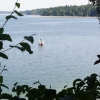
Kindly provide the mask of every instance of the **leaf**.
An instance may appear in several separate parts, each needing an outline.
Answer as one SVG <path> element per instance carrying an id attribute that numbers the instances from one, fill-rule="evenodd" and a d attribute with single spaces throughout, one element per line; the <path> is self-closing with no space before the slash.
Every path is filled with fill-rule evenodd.
<path id="1" fill-rule="evenodd" d="M 32 51 L 31 50 L 30 45 L 27 43 L 23 42 L 19 44 L 27 51 L 31 54 L 34 52 Z"/>
<path id="2" fill-rule="evenodd" d="M 10 45 L 11 48 L 16 47 L 11 45 Z"/>
<path id="3" fill-rule="evenodd" d="M 28 89 L 28 85 L 24 85 L 21 87 L 26 88 Z"/>
<path id="4" fill-rule="evenodd" d="M 15 92 L 16 91 L 15 87 L 13 87 L 12 92 Z"/>
<path id="5" fill-rule="evenodd" d="M 75 87 L 75 86 L 78 81 L 82 82 L 82 80 L 81 79 L 77 79 L 73 81 L 73 87 Z"/>
<path id="6" fill-rule="evenodd" d="M 77 99 L 78 100 L 93 100 L 91 96 L 92 94 L 88 92 L 86 92 L 80 91 L 79 93 L 75 94 L 75 96 Z M 71 98 L 71 100 L 72 100 L 72 99 Z"/>
<path id="7" fill-rule="evenodd" d="M 3 69 L 6 71 L 7 71 L 7 69 Z"/>
<path id="8" fill-rule="evenodd" d="M 15 5 L 19 8 L 20 8 L 20 3 L 17 3 L 16 1 Z"/>
<path id="9" fill-rule="evenodd" d="M 13 85 L 15 86 L 19 83 L 17 82 Z"/>
<path id="10" fill-rule="evenodd" d="M 4 32 L 4 28 L 0 28 L 0 35 Z"/>
<path id="11" fill-rule="evenodd" d="M 34 38 L 31 36 L 25 36 L 24 38 L 32 43 L 34 42 Z"/>
<path id="12" fill-rule="evenodd" d="M 12 41 L 12 40 L 9 34 L 1 34 L 0 36 L 0 40 L 5 40 Z"/>
<path id="13" fill-rule="evenodd" d="M 8 56 L 5 54 L 0 52 L 0 57 L 7 59 L 8 59 Z"/>
<path id="14" fill-rule="evenodd" d="M 100 58 L 100 55 L 97 55 L 98 58 Z"/>
<path id="15" fill-rule="evenodd" d="M 22 47 L 16 46 L 14 47 L 17 48 L 23 52 L 24 51 L 26 50 Z"/>
<path id="16" fill-rule="evenodd" d="M 22 14 L 15 10 L 14 12 L 19 16 L 24 16 Z"/>
<path id="17" fill-rule="evenodd" d="M 3 76 L 0 76 L 0 82 L 2 85 L 3 81 Z"/>
<path id="18" fill-rule="evenodd" d="M 8 89 L 9 89 L 8 86 L 4 85 L 5 84 L 0 84 L 0 86 L 4 87 Z"/>
<path id="19" fill-rule="evenodd" d="M 66 85 L 63 87 L 66 88 L 68 86 Z"/>
<path id="20" fill-rule="evenodd" d="M 16 91 L 18 98 L 21 93 L 22 91 L 22 86 L 17 86 L 16 90 L 18 91 Z"/>
<path id="21" fill-rule="evenodd" d="M 14 19 L 18 19 L 16 17 L 12 15 L 7 15 L 9 16 L 6 16 L 7 21 L 8 20 L 12 18 Z"/>
<path id="22" fill-rule="evenodd" d="M 0 50 L 3 49 L 3 44 L 0 40 Z"/>
<path id="23" fill-rule="evenodd" d="M 36 84 L 40 82 L 35 82 L 32 84 Z"/>
<path id="24" fill-rule="evenodd" d="M 94 73 L 89 76 L 93 77 L 95 77 L 99 76 L 95 73 Z"/>
<path id="25" fill-rule="evenodd" d="M 4 99 L 8 100 L 12 100 L 12 95 L 6 93 L 2 93 L 4 94 L 1 94 L 0 99 L 3 99 L 6 100 Z"/>
<path id="26" fill-rule="evenodd" d="M 11 45 L 9 46 L 13 48 L 14 47 L 22 51 L 22 52 L 26 50 L 22 47 L 16 46 L 14 46 Z"/>
<path id="27" fill-rule="evenodd" d="M 67 89 L 68 94 L 69 93 L 73 93 L 74 88 L 72 87 L 68 88 Z"/>
<path id="28" fill-rule="evenodd" d="M 100 63 L 100 59 L 96 61 L 95 61 L 94 65 Z"/>

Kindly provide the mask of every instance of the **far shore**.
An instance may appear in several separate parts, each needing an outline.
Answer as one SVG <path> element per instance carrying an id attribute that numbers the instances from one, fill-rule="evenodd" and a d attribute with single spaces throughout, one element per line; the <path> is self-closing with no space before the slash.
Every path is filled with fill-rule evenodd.
<path id="1" fill-rule="evenodd" d="M 99 18 L 96 16 L 43 16 L 37 15 L 33 15 L 33 17 L 37 17 L 48 18 Z M 31 16 L 32 16 L 32 15 L 31 14 Z"/>

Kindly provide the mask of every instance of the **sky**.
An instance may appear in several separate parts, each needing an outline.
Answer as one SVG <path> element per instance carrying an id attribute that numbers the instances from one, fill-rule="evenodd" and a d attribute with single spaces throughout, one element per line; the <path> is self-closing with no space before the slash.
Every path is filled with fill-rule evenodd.
<path id="1" fill-rule="evenodd" d="M 88 0 L 18 0 L 18 1 L 21 5 L 20 9 L 19 10 L 19 11 L 30 10 L 41 8 L 58 7 L 57 6 L 73 5 L 85 5 L 89 3 Z M 0 0 L 0 11 L 12 11 L 14 7 L 15 3 L 17 0 Z"/>

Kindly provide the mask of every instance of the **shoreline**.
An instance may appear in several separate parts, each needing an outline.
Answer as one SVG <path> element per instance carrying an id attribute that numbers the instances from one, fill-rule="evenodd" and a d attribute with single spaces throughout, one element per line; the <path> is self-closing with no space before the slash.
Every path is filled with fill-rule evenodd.
<path id="1" fill-rule="evenodd" d="M 99 18 L 96 16 L 47 16 L 35 15 L 28 15 L 26 16 L 31 16 L 41 18 L 41 17 L 44 18 Z"/>

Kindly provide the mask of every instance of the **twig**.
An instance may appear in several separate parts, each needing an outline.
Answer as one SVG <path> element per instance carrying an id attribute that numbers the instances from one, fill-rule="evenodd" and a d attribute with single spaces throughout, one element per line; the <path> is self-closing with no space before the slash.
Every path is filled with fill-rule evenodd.
<path id="1" fill-rule="evenodd" d="M 9 50 L 15 47 L 11 47 L 3 51 L 0 52 L 4 52 Z M 27 39 L 23 39 L 22 41 L 15 45 L 16 46 L 17 46 L 22 42 L 26 40 Z M 35 35 L 36 34 L 32 34 L 31 36 Z"/>
<path id="2" fill-rule="evenodd" d="M 9 50 L 15 47 L 11 47 L 3 51 L 0 52 L 4 52 Z M 24 38 L 24 40 L 14 46 L 20 45 L 19 44 L 25 40 Z"/>
<path id="3" fill-rule="evenodd" d="M 8 20 L 7 18 L 2 27 L 3 29 L 5 25 L 8 21 Z M 12 15 L 13 14 L 16 7 L 16 4 L 13 10 L 10 15 Z M 15 2 L 17 3 L 18 1 L 18 0 Z"/>

